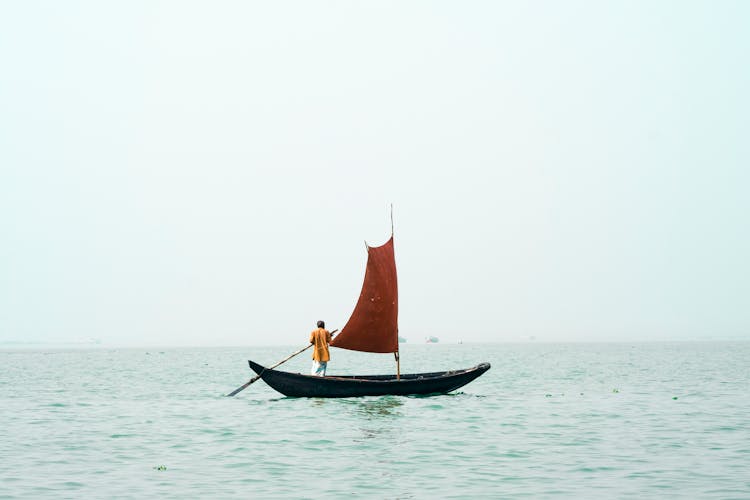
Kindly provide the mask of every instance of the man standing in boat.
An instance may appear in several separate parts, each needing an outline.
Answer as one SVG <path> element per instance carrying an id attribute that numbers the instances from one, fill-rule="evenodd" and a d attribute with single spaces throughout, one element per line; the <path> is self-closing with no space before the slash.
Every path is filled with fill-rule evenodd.
<path id="1" fill-rule="evenodd" d="M 320 376 L 325 376 L 327 363 L 330 359 L 329 348 L 329 344 L 332 339 L 331 333 L 325 329 L 325 325 L 323 321 L 317 321 L 317 329 L 312 331 L 310 335 L 310 343 L 314 346 L 312 367 L 311 371 L 311 375 Z"/>

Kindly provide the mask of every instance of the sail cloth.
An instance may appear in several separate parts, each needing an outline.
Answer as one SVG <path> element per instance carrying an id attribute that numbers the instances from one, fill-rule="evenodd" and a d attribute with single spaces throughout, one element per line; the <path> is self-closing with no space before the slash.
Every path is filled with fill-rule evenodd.
<path id="1" fill-rule="evenodd" d="M 384 245 L 377 247 L 367 246 L 368 256 L 364 281 L 359 299 L 349 320 L 341 331 L 333 340 L 330 345 L 336 347 L 358 351 L 382 353 L 398 352 L 398 300 L 397 279 L 394 252 L 393 236 Z"/>

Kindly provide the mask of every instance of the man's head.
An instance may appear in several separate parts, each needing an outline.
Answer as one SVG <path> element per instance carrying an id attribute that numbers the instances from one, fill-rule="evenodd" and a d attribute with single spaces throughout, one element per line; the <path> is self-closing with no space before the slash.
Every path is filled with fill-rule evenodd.
<path id="1" fill-rule="evenodd" d="M 322 321 L 317 321 L 317 327 L 320 328 L 325 328 L 325 324 L 324 321 L 320 320 Z"/>

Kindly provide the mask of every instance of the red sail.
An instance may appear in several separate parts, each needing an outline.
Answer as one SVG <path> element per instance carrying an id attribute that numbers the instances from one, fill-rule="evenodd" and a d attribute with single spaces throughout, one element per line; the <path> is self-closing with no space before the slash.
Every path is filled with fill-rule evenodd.
<path id="1" fill-rule="evenodd" d="M 364 281 L 358 302 L 349 320 L 342 330 L 329 345 L 341 348 L 359 351 L 383 353 L 398 352 L 398 302 L 397 279 L 392 236 L 387 243 L 379 247 L 368 247 L 368 259 Z"/>

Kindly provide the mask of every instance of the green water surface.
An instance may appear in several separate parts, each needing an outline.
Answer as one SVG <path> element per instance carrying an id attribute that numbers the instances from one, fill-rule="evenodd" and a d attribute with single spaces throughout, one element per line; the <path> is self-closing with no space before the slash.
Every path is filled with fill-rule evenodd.
<path id="1" fill-rule="evenodd" d="M 750 498 L 750 343 L 740 343 L 520 344 L 402 344 L 402 372 L 434 371 L 469 367 L 488 360 L 493 369 L 455 394 L 433 397 L 376 397 L 341 399 L 286 399 L 259 381 L 232 399 L 222 396 L 251 378 L 247 358 L 271 365 L 301 346 L 195 349 L 0 350 L 0 498 L 513 498 L 530 497 L 623 498 L 627 497 Z M 333 350 L 328 374 L 385 373 L 394 370 L 393 355 L 372 355 Z M 307 372 L 310 362 L 306 353 L 282 366 L 288 371 Z"/>

